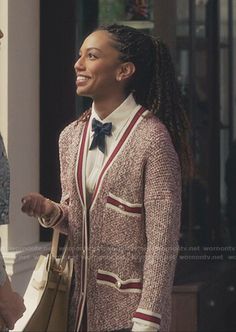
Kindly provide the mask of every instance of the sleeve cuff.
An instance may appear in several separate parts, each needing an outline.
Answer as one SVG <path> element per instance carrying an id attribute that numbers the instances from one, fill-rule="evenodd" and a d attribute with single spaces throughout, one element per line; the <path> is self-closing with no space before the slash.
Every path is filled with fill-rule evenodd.
<path id="1" fill-rule="evenodd" d="M 54 203 L 57 207 L 57 212 L 52 218 L 48 219 L 42 217 L 38 218 L 38 220 L 41 226 L 45 228 L 50 228 L 56 226 L 57 223 L 62 219 L 63 215 L 63 211 L 58 203 Z"/>
<path id="2" fill-rule="evenodd" d="M 157 332 L 158 330 L 157 331 L 156 327 L 151 326 L 142 324 L 140 323 L 135 322 L 133 325 L 133 327 L 131 331 L 132 332 Z"/>
<path id="3" fill-rule="evenodd" d="M 134 313 L 132 321 L 134 323 L 132 331 L 160 331 L 161 315 L 155 312 L 152 312 L 152 311 L 140 308 L 139 307 L 135 313 Z M 141 329 L 137 329 L 140 328 L 141 326 Z M 144 328 L 145 325 L 145 330 Z"/>

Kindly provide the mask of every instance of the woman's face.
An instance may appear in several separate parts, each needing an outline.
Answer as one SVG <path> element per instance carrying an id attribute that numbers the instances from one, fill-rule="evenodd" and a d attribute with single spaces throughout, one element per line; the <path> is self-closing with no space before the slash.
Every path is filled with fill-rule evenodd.
<path id="1" fill-rule="evenodd" d="M 110 34 L 106 31 L 95 31 L 86 38 L 83 43 L 80 50 L 79 58 L 75 64 L 76 80 L 76 84 L 77 88 L 76 91 L 78 95 L 90 97 L 94 99 L 99 98 L 103 98 L 111 94 L 115 94 L 119 89 L 123 88 L 121 84 L 119 84 L 119 73 L 121 64 L 119 60 L 119 53 L 112 45 L 112 40 Z"/>

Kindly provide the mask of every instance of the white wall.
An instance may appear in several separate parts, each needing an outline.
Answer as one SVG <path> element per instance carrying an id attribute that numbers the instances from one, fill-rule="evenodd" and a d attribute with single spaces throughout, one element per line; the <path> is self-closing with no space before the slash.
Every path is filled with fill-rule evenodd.
<path id="1" fill-rule="evenodd" d="M 31 191 L 39 191 L 39 64 L 40 0 L 0 0 L 0 25 L 1 29 L 5 35 L 1 42 L 0 59 L 0 127 L 8 153 L 11 173 L 10 223 L 9 226 L 0 226 L 0 233 L 3 252 L 9 274 L 12 275 L 17 287 L 20 291 L 26 286 L 21 284 L 24 279 L 22 276 L 23 270 L 19 268 L 20 258 L 26 247 L 29 253 L 28 257 L 28 266 L 24 257 L 25 270 L 29 269 L 30 265 L 30 255 L 33 258 L 35 252 L 39 250 L 38 244 L 39 238 L 39 227 L 37 221 L 24 215 L 20 212 L 22 194 L 23 195 Z M 21 283 L 17 282 L 17 272 Z"/>

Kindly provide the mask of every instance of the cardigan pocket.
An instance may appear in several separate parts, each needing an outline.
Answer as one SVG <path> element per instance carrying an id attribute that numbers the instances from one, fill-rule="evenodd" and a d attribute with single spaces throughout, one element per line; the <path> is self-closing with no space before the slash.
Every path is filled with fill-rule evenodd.
<path id="1" fill-rule="evenodd" d="M 107 197 L 106 206 L 107 207 L 120 213 L 125 214 L 123 215 L 134 217 L 141 216 L 142 212 L 142 204 L 138 203 L 131 203 L 124 200 L 118 197 L 111 193 L 109 193 Z"/>
<path id="2" fill-rule="evenodd" d="M 138 279 L 129 279 L 123 280 L 117 275 L 111 272 L 102 270 L 99 269 L 96 278 L 97 284 L 102 285 L 106 285 L 111 287 L 122 293 L 141 293 L 142 291 L 142 283 L 140 278 Z"/>
<path id="3" fill-rule="evenodd" d="M 106 198 L 105 207 L 102 219 L 102 236 L 101 240 L 102 244 L 116 246 L 122 246 L 132 248 L 136 250 L 140 245 L 140 244 L 145 242 L 145 225 L 142 204 L 138 203 L 131 203 L 124 200 L 116 196 L 111 193 L 110 192 Z"/>

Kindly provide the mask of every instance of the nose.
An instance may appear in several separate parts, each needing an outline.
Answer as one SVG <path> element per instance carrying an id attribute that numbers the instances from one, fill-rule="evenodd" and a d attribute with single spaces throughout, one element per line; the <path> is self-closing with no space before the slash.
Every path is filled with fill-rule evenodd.
<path id="1" fill-rule="evenodd" d="M 82 56 L 80 56 L 76 62 L 74 66 L 75 71 L 82 70 L 86 69 L 85 68 L 85 65 L 84 60 Z"/>

